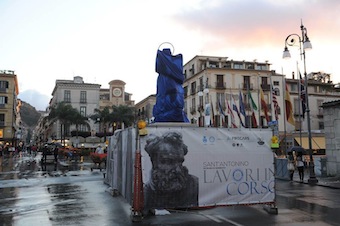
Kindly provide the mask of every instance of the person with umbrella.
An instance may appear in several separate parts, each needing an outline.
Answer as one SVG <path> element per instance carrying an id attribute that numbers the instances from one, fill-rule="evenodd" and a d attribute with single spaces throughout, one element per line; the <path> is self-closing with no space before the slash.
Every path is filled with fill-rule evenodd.
<path id="1" fill-rule="evenodd" d="M 300 181 L 303 182 L 304 178 L 304 159 L 303 154 L 302 152 L 298 152 L 297 155 L 297 167 L 299 175 Z"/>
<path id="2" fill-rule="evenodd" d="M 289 170 L 290 178 L 291 182 L 293 179 L 293 178 L 295 170 L 295 161 L 294 156 L 292 151 L 291 151 L 289 152 L 288 153 L 288 160 L 287 169 Z"/>

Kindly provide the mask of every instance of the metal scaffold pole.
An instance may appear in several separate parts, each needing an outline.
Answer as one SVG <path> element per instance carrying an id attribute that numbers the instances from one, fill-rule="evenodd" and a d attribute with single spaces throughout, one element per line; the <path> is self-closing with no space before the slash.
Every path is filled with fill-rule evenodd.
<path id="1" fill-rule="evenodd" d="M 144 203 L 143 185 L 142 174 L 141 155 L 140 148 L 140 144 L 139 131 L 137 125 L 136 128 L 136 151 L 135 155 L 134 174 L 134 182 L 133 197 L 132 216 L 132 221 L 137 222 L 137 221 L 141 221 L 143 216 L 142 214 Z"/>

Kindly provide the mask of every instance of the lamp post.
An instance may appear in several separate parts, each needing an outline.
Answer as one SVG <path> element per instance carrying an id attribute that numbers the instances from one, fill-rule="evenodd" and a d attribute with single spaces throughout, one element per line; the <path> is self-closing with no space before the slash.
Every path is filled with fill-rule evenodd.
<path id="1" fill-rule="evenodd" d="M 313 154 L 312 145 L 311 129 L 310 120 L 310 110 L 309 106 L 308 89 L 308 81 L 306 69 L 306 61 L 305 50 L 309 50 L 313 48 L 310 41 L 307 35 L 307 29 L 303 25 L 301 21 L 301 27 L 300 25 L 301 33 L 301 37 L 297 34 L 289 34 L 285 40 L 285 46 L 283 54 L 283 58 L 286 59 L 291 57 L 287 46 L 293 46 L 297 44 L 297 38 L 299 43 L 298 44 L 300 51 L 300 55 L 303 60 L 304 68 L 305 90 L 306 111 L 307 115 L 307 120 L 308 138 L 308 142 L 310 161 L 309 168 L 310 178 L 308 179 L 308 183 L 310 184 L 314 184 L 318 183 L 318 181 L 315 175 L 314 166 Z"/>

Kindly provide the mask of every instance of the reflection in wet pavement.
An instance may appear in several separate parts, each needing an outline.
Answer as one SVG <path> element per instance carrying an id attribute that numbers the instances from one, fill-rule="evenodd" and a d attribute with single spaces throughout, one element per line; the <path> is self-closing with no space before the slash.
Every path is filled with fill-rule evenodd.
<path id="1" fill-rule="evenodd" d="M 13 220 L 13 215 L 11 214 L 6 214 L 7 212 L 11 213 L 11 206 L 15 206 L 14 205 L 16 201 L 16 192 L 17 188 L 12 188 L 6 188 L 0 189 L 0 208 L 1 206 L 0 213 L 0 225 L 12 225 L 11 223 Z"/>
<path id="2" fill-rule="evenodd" d="M 40 156 L 33 158 L 29 156 L 25 156 L 21 158 L 8 158 L 3 160 L 0 170 L 0 225 L 97 225 L 104 225 L 99 222 L 104 222 L 109 219 L 102 219 L 101 203 L 106 202 L 105 186 L 98 186 L 98 182 L 102 184 L 103 176 L 99 171 L 91 172 L 90 170 L 91 164 L 72 162 L 41 165 L 39 161 Z"/>

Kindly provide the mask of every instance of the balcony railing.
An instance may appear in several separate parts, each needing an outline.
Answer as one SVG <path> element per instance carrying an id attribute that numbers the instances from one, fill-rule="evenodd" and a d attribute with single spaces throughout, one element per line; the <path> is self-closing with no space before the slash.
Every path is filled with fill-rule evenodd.
<path id="1" fill-rule="evenodd" d="M 271 84 L 261 84 L 261 87 L 263 91 L 270 91 L 271 86 L 269 85 Z"/>
<path id="2" fill-rule="evenodd" d="M 215 88 L 218 89 L 226 89 L 226 83 L 224 82 L 216 82 L 215 84 Z"/>
<path id="3" fill-rule="evenodd" d="M 242 83 L 242 89 L 244 90 L 248 90 L 248 86 L 249 86 L 249 90 L 253 90 L 253 84 L 251 83 Z"/>

